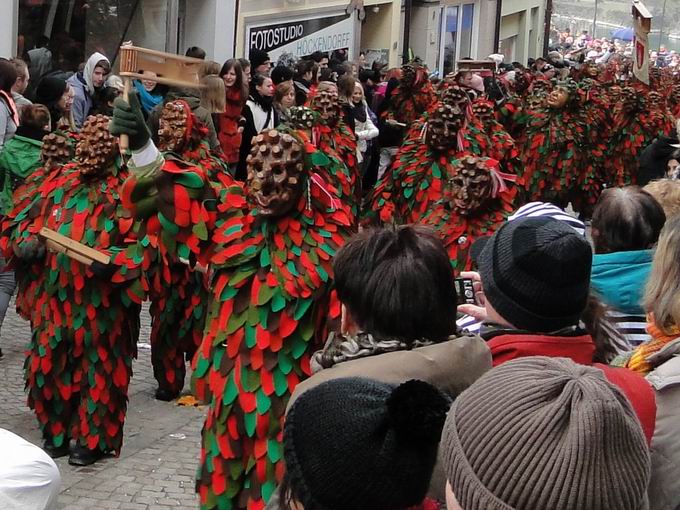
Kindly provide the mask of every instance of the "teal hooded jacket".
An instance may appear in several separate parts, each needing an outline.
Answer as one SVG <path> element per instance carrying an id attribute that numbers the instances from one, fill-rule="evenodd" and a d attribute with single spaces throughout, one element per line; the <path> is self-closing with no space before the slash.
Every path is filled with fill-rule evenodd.
<path id="1" fill-rule="evenodd" d="M 604 303 L 617 311 L 632 315 L 645 315 L 642 302 L 646 285 L 650 274 L 654 250 L 639 250 L 593 255 L 593 261 L 591 279 L 591 286 Z"/>

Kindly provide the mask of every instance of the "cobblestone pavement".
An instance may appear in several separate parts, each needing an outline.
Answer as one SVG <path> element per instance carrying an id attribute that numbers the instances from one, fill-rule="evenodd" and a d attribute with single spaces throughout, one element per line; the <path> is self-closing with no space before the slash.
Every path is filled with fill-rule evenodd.
<path id="1" fill-rule="evenodd" d="M 134 373 L 130 388 L 130 399 L 125 427 L 124 444 L 120 458 L 107 458 L 91 466 L 78 468 L 68 465 L 67 457 L 56 460 L 62 476 L 62 487 L 58 509 L 116 509 L 129 510 L 194 509 L 198 507 L 197 498 L 194 492 L 194 478 L 199 457 L 200 433 L 203 420 L 203 408 L 181 407 L 174 404 L 156 401 L 153 396 L 156 386 L 151 367 L 148 345 L 140 343 L 138 359 L 133 366 Z M 23 385 L 22 369 L 24 357 L 23 351 L 30 336 L 29 325 L 17 316 L 12 303 L 2 326 L 0 345 L 5 356 L 0 361 L 0 427 L 10 430 L 37 445 L 41 445 L 40 434 L 34 414 L 27 406 Z M 149 326 L 148 313 L 146 307 L 142 313 L 142 332 L 139 342 L 148 342 Z"/>

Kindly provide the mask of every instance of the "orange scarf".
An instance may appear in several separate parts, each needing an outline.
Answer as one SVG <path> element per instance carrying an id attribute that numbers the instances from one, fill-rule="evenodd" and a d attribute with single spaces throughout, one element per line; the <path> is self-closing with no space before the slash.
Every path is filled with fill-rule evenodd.
<path id="1" fill-rule="evenodd" d="M 669 327 L 670 335 L 663 333 L 656 325 L 652 314 L 647 315 L 647 331 L 653 339 L 642 344 L 636 349 L 632 353 L 625 366 L 627 368 L 643 375 L 648 374 L 653 368 L 647 360 L 648 357 L 659 351 L 666 345 L 680 336 L 680 327 L 676 326 Z"/>

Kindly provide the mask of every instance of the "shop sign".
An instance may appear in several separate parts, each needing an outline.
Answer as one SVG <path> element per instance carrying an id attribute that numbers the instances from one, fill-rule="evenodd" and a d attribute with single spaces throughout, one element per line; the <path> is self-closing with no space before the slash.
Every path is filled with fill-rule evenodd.
<path id="1" fill-rule="evenodd" d="M 355 27 L 353 15 L 343 14 L 324 17 L 310 17 L 299 19 L 287 20 L 283 22 L 263 22 L 246 25 L 246 44 L 249 55 L 250 50 L 257 49 L 266 51 L 274 63 L 282 53 L 291 53 L 298 58 L 309 55 L 317 51 L 329 53 L 335 50 L 344 49 L 349 49 L 351 59 L 351 52 L 354 45 Z"/>

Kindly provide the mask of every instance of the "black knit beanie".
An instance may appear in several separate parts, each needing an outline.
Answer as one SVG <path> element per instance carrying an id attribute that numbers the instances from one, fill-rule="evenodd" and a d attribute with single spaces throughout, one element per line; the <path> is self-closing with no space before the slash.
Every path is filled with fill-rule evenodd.
<path id="1" fill-rule="evenodd" d="M 252 49 L 249 54 L 249 59 L 251 66 L 251 68 L 254 75 L 256 68 L 263 64 L 268 60 L 270 60 L 268 53 L 264 51 L 256 49 Z"/>
<path id="2" fill-rule="evenodd" d="M 36 103 L 46 105 L 50 105 L 58 101 L 64 93 L 67 86 L 66 82 L 62 79 L 54 77 L 46 77 L 40 81 L 36 90 Z"/>
<path id="3" fill-rule="evenodd" d="M 436 459 L 438 444 L 450 401 L 434 387 L 422 381 L 413 380 L 397 386 L 361 378 L 341 378 L 325 382 L 304 392 L 297 400 L 287 415 L 284 430 L 284 457 L 292 496 L 308 510 L 353 510 L 400 509 L 420 504 L 426 495 Z"/>
<path id="4" fill-rule="evenodd" d="M 577 324 L 582 313 L 586 306 L 589 293 L 592 258 L 592 250 L 587 240 L 564 222 L 550 218 L 541 217 L 537 218 L 524 218 L 505 223 L 489 240 L 479 256 L 478 266 L 486 299 L 501 317 L 517 328 L 534 332 L 551 332 Z"/>

